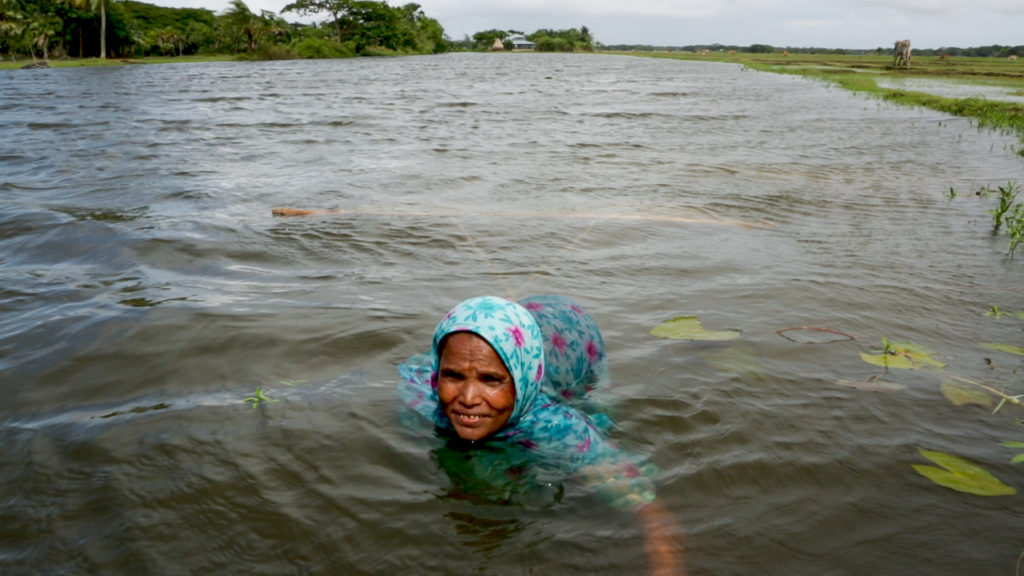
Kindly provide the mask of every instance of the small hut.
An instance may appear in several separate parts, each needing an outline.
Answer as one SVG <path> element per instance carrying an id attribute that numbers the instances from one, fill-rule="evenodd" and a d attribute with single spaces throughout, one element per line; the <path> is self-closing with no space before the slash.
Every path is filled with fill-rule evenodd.
<path id="1" fill-rule="evenodd" d="M 500 38 L 495 38 L 494 42 L 492 45 L 491 50 L 494 51 L 502 51 L 505 49 L 503 44 Z"/>

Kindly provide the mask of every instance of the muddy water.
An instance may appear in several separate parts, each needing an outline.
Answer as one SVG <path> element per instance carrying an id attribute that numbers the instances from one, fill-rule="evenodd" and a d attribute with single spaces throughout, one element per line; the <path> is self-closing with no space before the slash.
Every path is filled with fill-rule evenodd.
<path id="1" fill-rule="evenodd" d="M 1022 393 L 1021 358 L 978 346 L 982 341 L 1024 345 L 1024 319 L 984 316 L 986 310 L 1024 311 L 1024 264 L 1006 258 L 1006 239 L 991 234 L 988 200 L 972 192 L 1022 177 L 1014 140 L 931 111 L 893 107 L 812 82 L 719 64 L 594 56 L 456 54 L 437 57 L 277 63 L 226 63 L 4 72 L 0 90 L 0 479 L 0 562 L 4 573 L 298 574 L 476 573 L 642 573 L 646 565 L 638 524 L 570 480 L 506 503 L 456 493 L 437 460 L 438 440 L 406 424 L 395 397 L 396 363 L 426 347 L 435 322 L 453 304 L 472 295 L 570 294 L 586 306 L 605 330 L 613 377 L 605 393 L 618 444 L 658 465 L 659 496 L 686 529 L 690 572 L 713 574 L 1011 573 L 1021 550 L 1022 496 L 983 498 L 943 489 L 913 472 L 921 448 L 961 454 L 1021 490 L 1024 476 L 1000 441 L 1024 439 L 1020 411 L 953 405 L 940 393 L 941 381 L 956 375 Z M 880 347 L 882 338 L 926 344 L 948 366 L 942 371 L 895 371 L 885 375 L 859 357 Z M 654 324 L 684 314 L 698 315 L 708 329 L 740 328 L 743 337 L 728 343 L 675 342 L 648 335 Z M 345 211 L 303 218 L 272 217 L 276 206 Z M 243 401 L 259 388 L 271 399 L 255 409 Z"/>

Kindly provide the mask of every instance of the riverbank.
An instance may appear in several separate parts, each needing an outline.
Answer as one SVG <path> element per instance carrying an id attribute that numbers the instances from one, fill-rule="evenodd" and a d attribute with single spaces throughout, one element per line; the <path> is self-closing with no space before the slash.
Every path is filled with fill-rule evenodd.
<path id="1" fill-rule="evenodd" d="M 1024 62 L 997 58 L 941 57 L 916 57 L 909 68 L 893 69 L 891 55 L 789 54 L 712 53 L 706 55 L 682 52 L 628 52 L 633 56 L 737 63 L 751 69 L 775 73 L 794 74 L 834 84 L 855 92 L 863 92 L 884 100 L 904 105 L 925 107 L 977 121 L 977 125 L 1017 136 L 1022 144 L 1017 153 L 1024 155 L 1024 103 L 981 96 L 957 97 L 945 96 L 929 91 L 911 90 L 883 85 L 890 79 L 908 80 L 915 79 L 989 88 L 998 87 L 1014 98 L 1024 96 Z"/>
<path id="2" fill-rule="evenodd" d="M 46 62 L 48 68 L 62 68 L 108 66 L 122 66 L 177 63 L 213 62 L 234 61 L 238 58 L 228 55 L 208 56 L 155 57 L 117 59 L 83 58 L 74 58 L 52 59 L 47 61 L 39 60 L 40 63 Z M 0 62 L 0 70 L 7 70 L 20 69 L 25 66 L 33 64 L 31 60 L 12 61 L 7 60 Z"/>

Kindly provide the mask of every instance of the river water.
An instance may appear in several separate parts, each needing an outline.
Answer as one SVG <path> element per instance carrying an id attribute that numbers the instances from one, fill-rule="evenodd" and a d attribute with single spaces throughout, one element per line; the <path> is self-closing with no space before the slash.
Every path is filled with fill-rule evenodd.
<path id="1" fill-rule="evenodd" d="M 608 343 L 612 380 L 604 395 L 620 446 L 656 464 L 659 496 L 686 531 L 686 561 L 693 574 L 1012 573 L 1023 546 L 1024 496 L 981 497 L 940 487 L 913 471 L 923 449 L 959 454 L 1023 491 L 1024 471 L 1001 441 L 1024 440 L 1020 408 L 951 404 L 939 387 L 956 376 L 1024 394 L 1022 358 L 979 346 L 984 341 L 1024 346 L 1024 318 L 985 311 L 1024 312 L 1024 258 L 1008 259 L 1006 236 L 992 236 L 990 210 L 996 201 L 973 193 L 1024 177 L 1014 139 L 932 111 L 895 107 L 800 78 L 749 71 L 735 65 L 592 55 L 456 54 L 430 57 L 61 69 L 0 72 L 0 570 L 5 574 L 454 574 L 644 573 L 642 534 L 633 517 L 602 505 L 591 489 L 568 480 L 512 498 L 489 498 L 453 489 L 437 438 L 407 423 L 395 397 L 396 363 L 426 348 L 434 325 L 447 308 L 472 295 L 571 294 L 597 318 Z M 879 350 L 883 338 L 928 346 L 945 369 L 881 372 L 859 356 Z M 651 327 L 680 315 L 698 315 L 707 329 L 740 329 L 741 338 L 727 342 L 674 341 L 650 336 Z M 344 211 L 298 218 L 272 216 L 275 207 Z M 259 388 L 269 399 L 255 408 L 243 401 Z"/>

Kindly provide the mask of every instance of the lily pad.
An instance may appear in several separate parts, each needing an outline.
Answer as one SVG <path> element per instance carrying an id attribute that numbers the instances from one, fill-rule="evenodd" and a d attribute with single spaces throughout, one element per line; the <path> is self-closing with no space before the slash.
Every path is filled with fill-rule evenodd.
<path id="1" fill-rule="evenodd" d="M 953 381 L 947 380 L 941 384 L 941 390 L 943 394 L 949 401 L 958 406 L 970 404 L 979 405 L 988 408 L 993 407 L 993 400 L 991 396 L 982 390 Z"/>
<path id="2" fill-rule="evenodd" d="M 995 350 L 1017 355 L 1024 355 L 1024 347 L 1015 346 L 1007 344 L 987 342 L 989 343 L 980 343 L 981 346 Z"/>
<path id="3" fill-rule="evenodd" d="M 989 496 L 1012 495 L 1018 493 L 1015 489 L 1003 483 L 990 473 L 973 463 L 960 457 L 941 452 L 920 449 L 920 453 L 926 458 L 942 467 L 911 465 L 917 472 L 939 485 L 958 491 L 978 495 Z"/>
<path id="4" fill-rule="evenodd" d="M 906 342 L 894 342 L 888 344 L 887 350 L 879 354 L 860 353 L 861 357 L 866 363 L 887 368 L 906 369 L 935 368 L 943 368 L 946 364 L 932 358 L 933 351 L 924 346 Z"/>
<path id="5" fill-rule="evenodd" d="M 680 316 L 667 321 L 654 327 L 650 332 L 654 336 L 671 339 L 698 341 L 724 341 L 736 339 L 740 334 L 740 330 L 705 330 L 697 316 Z"/>

